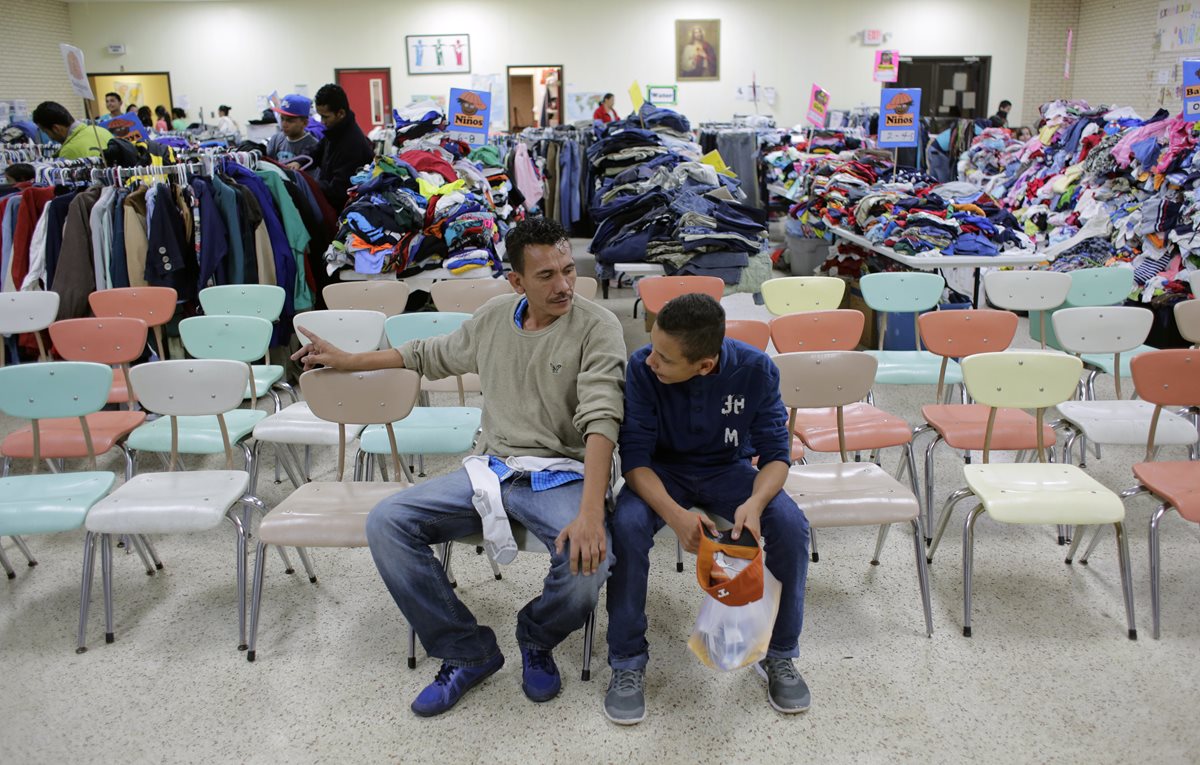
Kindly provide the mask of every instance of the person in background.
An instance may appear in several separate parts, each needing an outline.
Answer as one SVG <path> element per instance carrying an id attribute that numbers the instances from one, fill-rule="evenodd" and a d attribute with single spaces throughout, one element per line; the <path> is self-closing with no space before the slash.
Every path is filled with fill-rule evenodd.
<path id="1" fill-rule="evenodd" d="M 990 117 L 991 126 L 999 128 L 1007 127 L 1009 113 L 1012 107 L 1011 101 L 1007 100 L 1002 100 L 998 107 L 997 113 Z"/>
<path id="2" fill-rule="evenodd" d="M 337 210 L 341 210 L 346 201 L 351 178 L 360 168 L 374 159 L 374 148 L 357 123 L 344 89 L 335 84 L 326 84 L 317 91 L 315 101 L 316 109 L 325 128 L 325 134 L 314 151 L 313 160 L 318 169 L 317 179 L 330 205 Z"/>
<path id="3" fill-rule="evenodd" d="M 1031 128 L 1026 126 L 1023 126 L 1016 129 L 1016 139 L 1025 142 L 1029 141 L 1033 136 L 1033 132 Z"/>
<path id="4" fill-rule="evenodd" d="M 153 128 L 158 132 L 164 132 L 170 129 L 170 115 L 165 106 L 160 105 L 155 108 L 156 121 Z"/>
<path id="5" fill-rule="evenodd" d="M 283 163 L 287 163 L 299 157 L 312 157 L 320 141 L 307 130 L 312 101 L 308 98 L 298 94 L 288 94 L 281 99 L 279 107 L 274 107 L 273 111 L 279 116 L 281 131 L 273 135 L 267 145 L 267 156 Z"/>
<path id="6" fill-rule="evenodd" d="M 171 125 L 171 129 L 178 131 L 183 131 L 187 130 L 190 123 L 185 110 L 175 106 L 171 111 L 173 118 Z"/>
<path id="7" fill-rule="evenodd" d="M 33 122 L 54 141 L 61 144 L 57 157 L 65 159 L 76 159 L 92 156 L 99 156 L 114 137 L 107 129 L 76 120 L 65 107 L 58 103 L 48 101 L 40 103 L 32 115 Z"/>
<path id="8" fill-rule="evenodd" d="M 35 169 L 31 164 L 23 163 L 16 163 L 6 166 L 4 173 L 5 181 L 8 185 L 33 181 L 36 175 Z"/>
<path id="9" fill-rule="evenodd" d="M 122 116 L 123 112 L 122 107 L 123 99 L 117 92 L 109 92 L 105 94 L 105 106 L 107 110 L 107 114 L 101 117 L 96 121 L 101 125 L 106 125 L 108 121 L 114 118 Z"/>
<path id="10" fill-rule="evenodd" d="M 615 98 L 613 93 L 606 93 L 594 112 L 593 116 L 593 120 L 597 120 L 606 124 L 620 118 L 614 109 Z"/>
<path id="11" fill-rule="evenodd" d="M 141 106 L 137 111 L 137 115 L 138 119 L 145 128 L 152 129 L 155 127 L 153 114 L 149 106 Z"/>
<path id="12" fill-rule="evenodd" d="M 135 114 L 140 110 L 136 104 L 129 104 L 125 110 L 125 114 L 133 113 Z"/>
<path id="13" fill-rule="evenodd" d="M 219 120 L 216 129 L 219 134 L 232 135 L 240 135 L 240 128 L 238 124 L 230 115 L 231 107 L 224 105 L 218 107 Z"/>

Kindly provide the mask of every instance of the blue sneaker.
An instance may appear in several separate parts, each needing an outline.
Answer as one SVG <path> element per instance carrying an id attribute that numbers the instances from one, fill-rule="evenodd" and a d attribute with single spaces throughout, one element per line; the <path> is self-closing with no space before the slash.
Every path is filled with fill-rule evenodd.
<path id="1" fill-rule="evenodd" d="M 450 709 L 472 688 L 482 682 L 504 666 L 504 658 L 502 654 L 498 653 L 483 666 L 469 667 L 456 667 L 443 662 L 433 682 L 424 689 L 411 704 L 412 711 L 419 716 L 426 717 L 436 716 Z"/>
<path id="2" fill-rule="evenodd" d="M 550 650 L 521 647 L 523 668 L 522 679 L 522 689 L 527 697 L 534 702 L 544 702 L 553 699 L 561 690 L 561 678 Z"/>

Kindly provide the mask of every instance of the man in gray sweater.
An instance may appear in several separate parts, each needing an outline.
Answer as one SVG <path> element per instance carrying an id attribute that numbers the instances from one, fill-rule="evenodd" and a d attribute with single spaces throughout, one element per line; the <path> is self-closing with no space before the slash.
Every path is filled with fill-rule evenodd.
<path id="1" fill-rule="evenodd" d="M 604 513 L 613 452 L 623 414 L 624 369 L 627 357 L 620 323 L 608 310 L 574 295 L 575 266 L 566 232 L 554 221 L 534 219 L 517 224 L 505 239 L 512 271 L 508 276 L 517 294 L 493 298 L 453 334 L 405 344 L 400 348 L 354 354 L 343 353 L 305 329 L 312 341 L 293 356 L 307 367 L 322 365 L 352 371 L 404 366 L 433 379 L 475 372 L 480 375 L 484 399 L 480 448 L 502 485 L 503 508 L 553 551 L 543 592 L 518 613 L 517 639 L 523 656 L 522 688 L 531 701 L 548 701 L 561 690 L 561 679 L 551 652 L 564 638 L 584 625 L 595 607 L 612 560 Z M 444 660 L 434 680 L 411 704 L 415 714 L 432 717 L 449 709 L 467 692 L 505 664 L 492 629 L 479 624 L 455 593 L 430 547 L 480 532 L 481 518 L 473 503 L 472 479 L 463 468 L 404 490 L 378 505 L 368 517 L 367 534 L 372 556 L 389 591 L 430 655 Z M 510 458 L 554 458 L 580 461 L 578 469 L 513 470 Z"/>

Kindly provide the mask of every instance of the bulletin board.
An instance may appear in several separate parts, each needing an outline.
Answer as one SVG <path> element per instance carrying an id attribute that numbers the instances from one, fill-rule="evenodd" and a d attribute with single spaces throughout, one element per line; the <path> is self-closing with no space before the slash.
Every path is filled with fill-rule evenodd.
<path id="1" fill-rule="evenodd" d="M 173 104 L 170 76 L 169 72 L 127 72 L 125 73 L 89 73 L 88 78 L 94 93 L 99 101 L 86 101 L 85 105 L 89 116 L 97 117 L 107 113 L 103 100 L 106 92 L 117 92 L 122 96 L 124 107 L 132 104 L 149 106 L 152 112 L 160 104 L 170 110 Z"/>

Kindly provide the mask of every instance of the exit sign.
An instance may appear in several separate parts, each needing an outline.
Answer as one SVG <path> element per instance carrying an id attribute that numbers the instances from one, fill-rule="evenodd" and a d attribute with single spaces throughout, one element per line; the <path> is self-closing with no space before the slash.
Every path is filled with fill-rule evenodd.
<path id="1" fill-rule="evenodd" d="M 884 40 L 884 33 L 882 30 L 874 29 L 869 29 L 862 32 L 863 45 L 877 46 L 882 44 Z"/>

